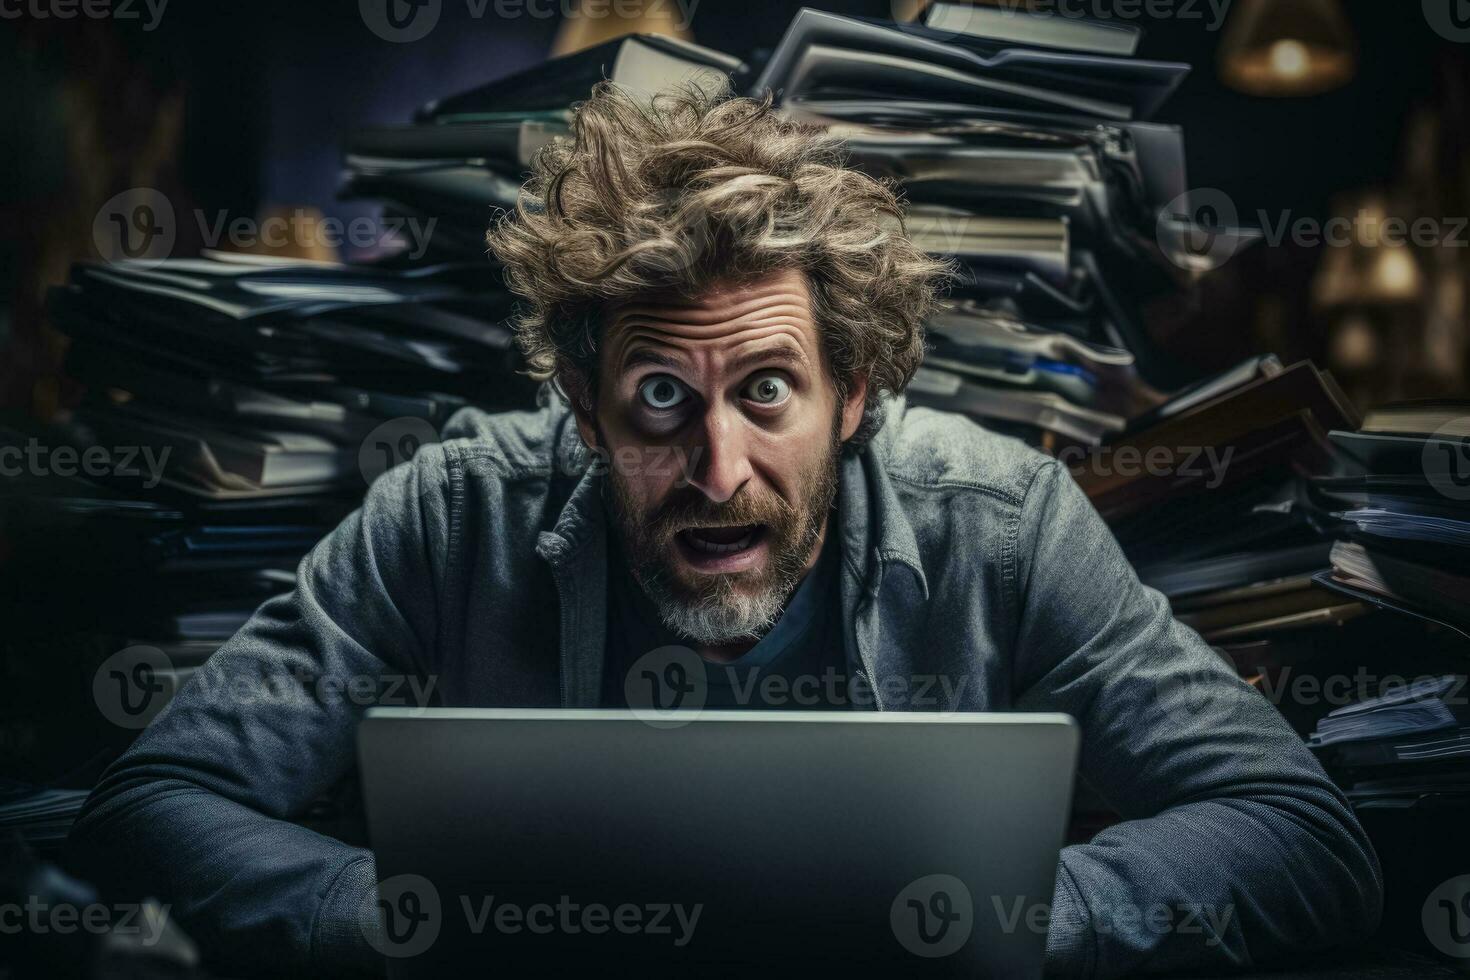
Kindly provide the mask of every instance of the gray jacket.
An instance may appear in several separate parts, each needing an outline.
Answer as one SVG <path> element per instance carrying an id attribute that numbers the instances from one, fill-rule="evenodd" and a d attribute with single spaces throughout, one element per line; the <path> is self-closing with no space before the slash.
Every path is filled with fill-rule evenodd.
<path id="1" fill-rule="evenodd" d="M 1064 849 L 1055 890 L 1047 952 L 1050 973 L 1104 978 L 1131 972 L 1241 966 L 1366 936 L 1379 922 L 1382 884 L 1377 860 L 1347 802 L 1271 705 L 1251 689 L 1137 577 L 1093 507 L 1056 461 L 957 417 L 894 402 L 871 444 L 843 456 L 837 516 L 848 671 L 866 676 L 880 710 L 1040 710 L 1072 714 L 1082 731 L 1081 776 L 1124 819 L 1088 843 Z M 607 538 L 599 472 L 589 466 L 565 406 L 552 404 L 536 412 L 457 415 L 445 440 L 376 480 L 362 505 L 302 560 L 295 592 L 268 601 L 179 694 L 99 783 L 72 835 L 77 858 L 102 882 L 169 902 L 181 923 L 234 969 L 330 971 L 373 962 L 356 917 L 375 884 L 372 855 L 287 822 L 354 766 L 354 729 L 364 699 L 341 695 L 354 679 L 396 675 L 433 683 L 434 702 L 450 706 L 598 706 L 606 619 Z M 313 697 L 285 697 L 253 680 L 283 676 L 311 679 Z"/>

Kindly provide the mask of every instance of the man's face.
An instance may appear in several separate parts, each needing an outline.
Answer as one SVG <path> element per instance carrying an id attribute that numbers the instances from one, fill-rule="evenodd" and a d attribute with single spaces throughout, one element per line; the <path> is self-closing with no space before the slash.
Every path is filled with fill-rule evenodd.
<path id="1" fill-rule="evenodd" d="M 606 316 L 593 415 L 577 414 L 583 439 L 609 454 L 613 508 L 635 577 L 671 627 L 704 645 L 719 646 L 758 636 L 773 622 L 798 581 L 815 561 L 835 492 L 839 447 L 860 425 L 866 384 L 855 378 L 845 399 L 840 399 L 826 364 L 804 275 L 782 271 L 747 284 L 718 286 L 692 301 L 662 298 L 619 306 Z"/>

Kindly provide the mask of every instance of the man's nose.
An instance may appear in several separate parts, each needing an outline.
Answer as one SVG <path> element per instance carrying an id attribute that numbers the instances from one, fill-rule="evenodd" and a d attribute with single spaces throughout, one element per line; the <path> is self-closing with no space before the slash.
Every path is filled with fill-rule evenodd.
<path id="1" fill-rule="evenodd" d="M 752 476 L 753 472 L 747 450 L 744 424 L 729 407 L 713 406 L 705 412 L 697 437 L 698 441 L 694 449 L 699 454 L 689 482 L 716 503 L 722 503 L 730 499 Z"/>

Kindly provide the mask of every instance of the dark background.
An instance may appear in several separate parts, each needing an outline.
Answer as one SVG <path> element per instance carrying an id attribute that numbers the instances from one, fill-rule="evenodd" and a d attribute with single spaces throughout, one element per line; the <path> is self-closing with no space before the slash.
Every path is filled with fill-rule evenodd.
<path id="1" fill-rule="evenodd" d="M 557 33 L 561 0 L 540 2 L 544 16 L 499 17 L 492 1 L 476 19 L 465 0 L 445 0 L 438 26 L 423 40 L 400 45 L 381 40 L 366 27 L 355 2 L 306 3 L 269 0 L 231 5 L 173 0 L 152 32 L 139 20 L 0 18 L 0 381 L 0 406 L 47 418 L 68 404 L 66 385 L 56 380 L 60 341 L 45 329 L 41 300 L 46 285 L 61 281 L 71 261 L 92 256 L 91 221 L 101 203 L 129 186 L 158 187 L 182 208 L 250 217 L 269 207 L 312 207 L 343 219 L 366 213 L 370 205 L 335 201 L 341 138 L 352 126 L 406 121 L 424 101 L 524 68 L 546 57 Z M 1428 212 L 1440 218 L 1469 213 L 1470 45 L 1453 44 L 1432 31 L 1418 1 L 1343 0 L 1358 50 L 1357 76 L 1343 88 L 1317 97 L 1276 99 L 1241 95 L 1222 84 L 1216 66 L 1222 35 L 1205 0 L 1174 0 L 1173 9 L 1195 17 L 1150 18 L 1140 0 L 1125 0 L 1126 21 L 1146 26 L 1141 56 L 1190 62 L 1196 71 L 1159 117 L 1186 127 L 1191 187 L 1225 190 L 1247 224 L 1289 216 L 1327 220 L 1349 195 L 1403 187 L 1415 113 L 1426 112 L 1441 122 L 1431 168 L 1453 190 Z M 1309 356 L 1333 369 L 1362 406 L 1401 398 L 1465 393 L 1466 365 L 1368 370 L 1362 378 L 1332 361 L 1332 322 L 1308 303 L 1311 277 L 1325 248 L 1254 248 L 1204 287 L 1196 304 L 1159 312 L 1150 326 L 1182 360 L 1202 373 L 1271 350 L 1289 361 Z M 699 0 L 693 9 L 693 40 L 743 56 L 777 41 L 799 4 L 774 0 Z M 1399 317 L 1377 327 L 1387 349 L 1421 346 L 1419 324 Z M 814 6 L 850 14 L 891 17 L 889 0 L 819 0 Z M 1066 9 L 1111 13 L 1116 0 L 1071 0 Z M 189 222 L 181 222 L 177 255 L 190 253 Z M 1466 360 L 1464 316 L 1460 316 L 1458 357 Z M 1421 200 L 1405 217 L 1426 213 Z"/>

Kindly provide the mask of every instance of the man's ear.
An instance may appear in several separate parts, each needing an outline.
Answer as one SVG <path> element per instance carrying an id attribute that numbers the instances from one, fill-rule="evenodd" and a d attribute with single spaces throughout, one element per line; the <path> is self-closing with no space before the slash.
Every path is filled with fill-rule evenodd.
<path id="1" fill-rule="evenodd" d="M 590 384 L 581 372 L 566 365 L 561 365 L 558 370 L 556 378 L 559 385 L 568 398 L 582 441 L 590 448 L 595 449 L 600 448 L 597 439 L 598 428 L 595 418 L 595 405 Z"/>
<path id="2" fill-rule="evenodd" d="M 862 422 L 868 386 L 867 374 L 858 374 L 853 376 L 842 409 L 841 441 L 846 442 L 856 433 Z"/>

